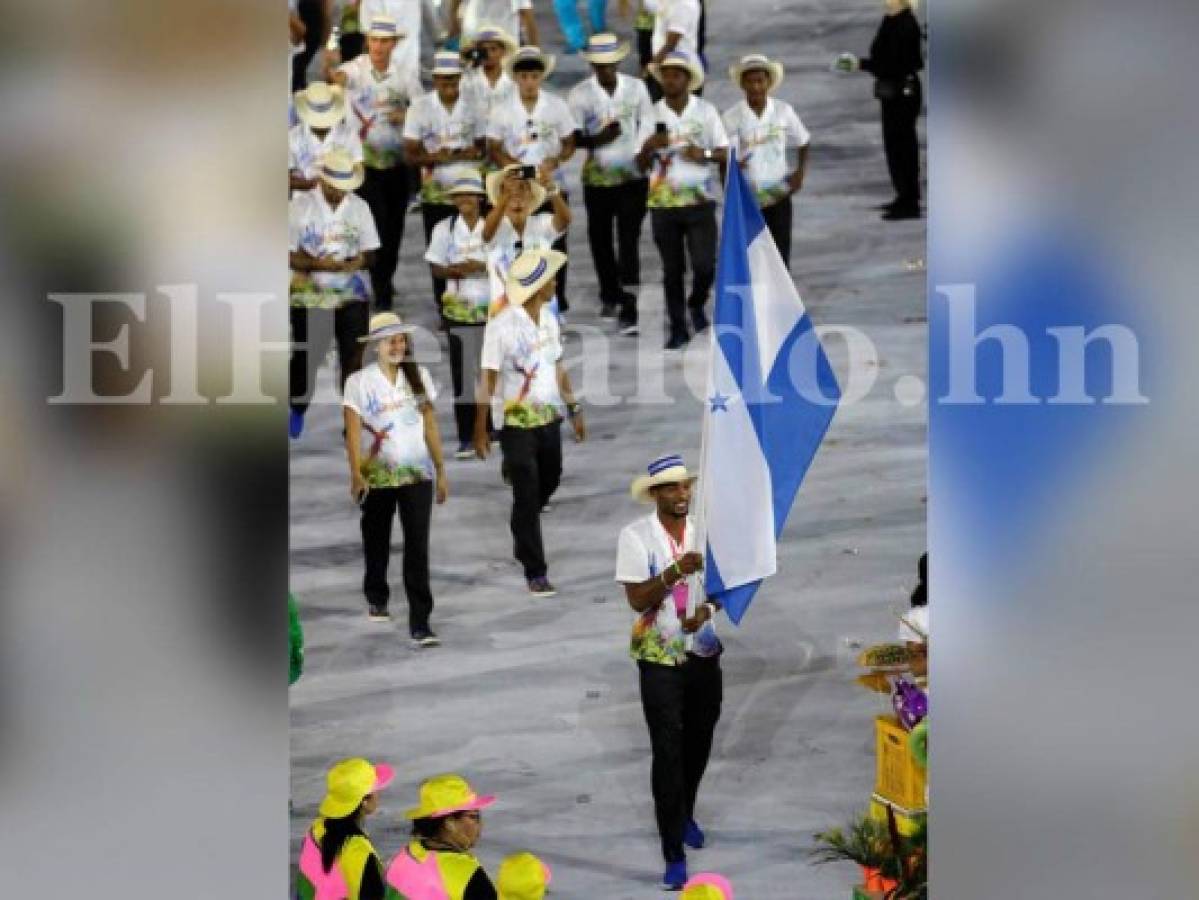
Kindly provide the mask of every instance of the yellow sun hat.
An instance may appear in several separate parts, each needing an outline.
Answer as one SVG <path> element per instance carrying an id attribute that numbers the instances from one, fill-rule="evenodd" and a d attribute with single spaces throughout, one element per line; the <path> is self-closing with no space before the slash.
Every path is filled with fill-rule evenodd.
<path id="1" fill-rule="evenodd" d="M 497 888 L 500 900 L 542 900 L 551 881 L 552 873 L 547 865 L 531 853 L 523 852 L 508 856 L 502 861 L 497 878 Z"/>
<path id="2" fill-rule="evenodd" d="M 327 792 L 319 807 L 319 814 L 327 818 L 338 819 L 346 817 L 355 811 L 367 796 L 383 789 L 394 779 L 394 768 L 385 764 L 373 764 L 363 758 L 351 758 L 339 762 L 332 766 L 327 774 Z"/>
<path id="3" fill-rule="evenodd" d="M 405 818 L 411 820 L 430 818 L 441 818 L 455 813 L 483 809 L 490 806 L 496 801 L 496 796 L 478 796 L 464 778 L 455 774 L 443 774 L 428 779 L 422 783 L 420 790 L 420 804 L 404 813 Z"/>

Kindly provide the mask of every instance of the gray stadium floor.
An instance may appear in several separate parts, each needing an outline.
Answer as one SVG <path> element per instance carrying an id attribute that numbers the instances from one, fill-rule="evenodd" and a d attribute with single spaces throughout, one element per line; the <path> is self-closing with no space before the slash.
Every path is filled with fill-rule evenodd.
<path id="1" fill-rule="evenodd" d="M 642 350 L 635 339 L 611 335 L 610 386 L 619 396 L 660 377 L 671 403 L 588 408 L 591 441 L 566 445 L 564 482 L 543 525 L 557 598 L 532 602 L 510 553 L 509 492 L 499 480 L 498 452 L 487 463 L 448 461 L 451 501 L 434 512 L 432 576 L 442 648 L 419 653 L 409 649 L 403 615 L 385 627 L 366 621 L 356 509 L 350 502 L 337 406 L 315 404 L 302 440 L 291 449 L 291 584 L 300 601 L 309 653 L 304 676 L 291 690 L 292 857 L 322 795 L 325 768 L 339 757 L 362 755 L 396 764 L 399 775 L 369 826 L 379 851 L 390 856 L 405 840 L 401 811 L 412 803 L 423 776 L 457 770 L 501 801 L 488 812 L 478 855 L 493 873 L 504 854 L 530 848 L 554 867 L 554 896 L 573 898 L 639 898 L 657 895 L 661 866 L 649 792 L 649 745 L 626 641 L 633 618 L 611 578 L 619 527 L 644 511 L 628 500 L 628 481 L 658 452 L 679 451 L 697 464 L 702 407 L 683 384 L 683 364 L 660 355 L 660 268 L 647 223 L 643 236 Z M 857 687 L 848 641 L 891 637 L 925 543 L 925 409 L 896 402 L 892 387 L 900 375 L 925 375 L 925 323 L 922 222 L 881 223 L 871 205 L 891 199 L 869 79 L 835 77 L 827 65 L 842 48 L 865 52 L 880 14 L 878 4 L 712 0 L 709 21 L 710 99 L 724 110 L 737 98 L 724 73 L 735 54 L 759 49 L 784 61 L 790 75 L 781 90 L 814 134 L 809 176 L 797 206 L 792 271 L 814 321 L 860 328 L 878 348 L 878 363 L 853 374 L 879 377 L 868 397 L 840 410 L 798 499 L 780 545 L 780 574 L 763 586 L 742 628 L 724 627 L 725 705 L 698 811 L 710 848 L 690 854 L 690 870 L 726 873 L 742 900 L 829 900 L 848 896 L 856 872 L 849 866 L 812 868 L 803 857 L 814 832 L 839 822 L 867 803 L 873 778 L 873 718 L 881 701 Z M 430 328 L 435 324 L 418 214 L 409 217 L 398 277 L 403 315 Z M 601 327 L 581 202 L 575 190 L 570 273 L 571 325 Z M 453 435 L 447 358 L 427 363 L 445 392 L 438 412 L 444 435 Z M 560 57 L 552 88 L 564 93 L 583 70 L 579 58 Z M 402 614 L 397 527 L 393 609 Z M 560 40 L 546 8 L 541 22 L 547 45 Z M 830 347 L 844 386 L 846 355 L 838 341 Z M 328 401 L 332 375 L 325 369 L 319 384 Z"/>

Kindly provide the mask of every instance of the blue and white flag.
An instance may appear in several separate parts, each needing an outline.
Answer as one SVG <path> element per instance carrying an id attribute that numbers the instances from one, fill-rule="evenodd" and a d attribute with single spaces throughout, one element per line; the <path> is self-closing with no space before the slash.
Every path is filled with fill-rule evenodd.
<path id="1" fill-rule="evenodd" d="M 777 572 L 776 539 L 782 530 L 796 494 L 833 417 L 840 398 L 839 386 L 798 292 L 757 207 L 755 198 L 735 158 L 730 159 L 718 265 L 713 339 L 704 427 L 701 506 L 706 533 L 705 591 L 721 601 L 732 622 L 739 623 L 763 579 Z"/>

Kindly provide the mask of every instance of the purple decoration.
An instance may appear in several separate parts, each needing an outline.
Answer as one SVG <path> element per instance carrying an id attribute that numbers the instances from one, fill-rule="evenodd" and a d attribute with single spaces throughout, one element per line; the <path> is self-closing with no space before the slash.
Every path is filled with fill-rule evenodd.
<path id="1" fill-rule="evenodd" d="M 904 728 L 910 731 L 928 715 L 928 703 L 926 693 L 917 685 L 905 678 L 900 678 L 896 682 L 892 700 L 896 715 Z"/>

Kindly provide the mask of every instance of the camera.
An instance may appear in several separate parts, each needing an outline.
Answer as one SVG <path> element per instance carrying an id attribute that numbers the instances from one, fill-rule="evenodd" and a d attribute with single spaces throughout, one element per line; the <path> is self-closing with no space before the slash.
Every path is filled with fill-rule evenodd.
<path id="1" fill-rule="evenodd" d="M 537 168 L 533 165 L 525 165 L 520 168 L 518 174 L 520 178 L 527 180 L 536 180 L 537 176 Z"/>
<path id="2" fill-rule="evenodd" d="M 486 51 L 476 46 L 462 52 L 462 56 L 465 62 L 468 66 L 477 68 L 483 64 L 487 57 Z"/>

